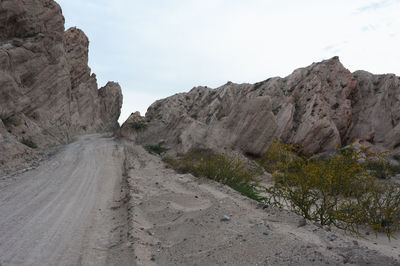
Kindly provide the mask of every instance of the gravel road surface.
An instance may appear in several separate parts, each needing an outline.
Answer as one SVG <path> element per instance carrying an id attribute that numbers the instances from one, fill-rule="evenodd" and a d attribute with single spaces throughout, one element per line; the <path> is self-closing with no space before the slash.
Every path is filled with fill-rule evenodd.
<path id="1" fill-rule="evenodd" d="M 124 227 L 126 223 L 123 208 L 124 189 L 123 180 L 123 149 L 113 139 L 100 135 L 88 135 L 73 143 L 65 146 L 55 155 L 35 169 L 5 180 L 0 180 L 0 265 L 4 266 L 13 265 L 109 265 L 129 259 L 129 251 L 120 247 L 124 245 Z"/>

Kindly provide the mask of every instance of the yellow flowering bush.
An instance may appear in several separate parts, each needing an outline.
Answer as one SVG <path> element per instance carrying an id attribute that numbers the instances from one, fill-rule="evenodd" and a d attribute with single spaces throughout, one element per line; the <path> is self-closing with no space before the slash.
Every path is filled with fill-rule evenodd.
<path id="1" fill-rule="evenodd" d="M 300 154 L 298 147 L 284 144 L 274 140 L 268 145 L 266 154 L 259 161 L 266 170 L 272 173 L 274 184 L 270 187 L 264 188 L 268 195 L 266 199 L 267 203 L 290 209 L 296 213 L 312 221 L 318 222 L 322 225 L 333 225 L 358 234 L 360 227 L 368 225 L 374 230 L 385 232 L 389 238 L 393 232 L 400 230 L 400 186 L 396 184 L 388 184 L 376 179 L 368 168 L 370 162 L 377 164 L 384 164 L 384 154 L 375 154 L 364 148 L 357 150 L 351 146 L 346 149 L 339 149 L 327 159 L 320 158 L 316 156 L 308 157 Z"/>

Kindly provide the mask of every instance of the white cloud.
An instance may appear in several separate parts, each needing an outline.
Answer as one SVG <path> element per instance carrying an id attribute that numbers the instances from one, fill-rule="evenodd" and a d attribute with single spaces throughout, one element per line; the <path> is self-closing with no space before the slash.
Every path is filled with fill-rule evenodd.
<path id="1" fill-rule="evenodd" d="M 390 72 L 400 74 L 399 53 L 400 39 L 397 33 L 400 26 L 400 0 L 375 1 L 357 0 L 319 1 L 315 0 L 298 1 L 292 0 L 275 1 L 269 0 L 170 0 L 166 1 L 112 0 L 60 0 L 68 26 L 77 25 L 87 33 L 91 41 L 90 52 L 90 63 L 102 86 L 108 80 L 119 81 L 123 88 L 125 100 L 121 122 L 131 112 L 138 110 L 144 113 L 148 105 L 156 99 L 179 92 L 186 91 L 197 85 L 216 87 L 230 80 L 234 82 L 256 82 L 272 76 L 284 76 L 289 74 L 296 68 L 306 66 L 313 62 L 339 55 L 343 64 L 351 70 L 363 69 L 377 73 Z"/>
<path id="2" fill-rule="evenodd" d="M 385 8 L 399 1 L 397 0 L 380 0 L 361 7 L 357 9 L 358 12 L 375 11 L 378 9 Z"/>

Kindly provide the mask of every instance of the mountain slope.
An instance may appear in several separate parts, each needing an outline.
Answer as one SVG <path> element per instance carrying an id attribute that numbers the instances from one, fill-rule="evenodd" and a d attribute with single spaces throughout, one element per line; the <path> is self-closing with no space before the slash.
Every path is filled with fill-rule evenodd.
<path id="1" fill-rule="evenodd" d="M 397 149 L 400 143 L 399 125 L 400 87 L 400 78 L 393 75 L 375 75 L 361 71 L 352 73 L 341 64 L 338 57 L 336 57 L 296 70 L 286 78 L 275 77 L 255 84 L 235 84 L 230 82 L 216 89 L 197 87 L 186 93 L 181 93 L 156 102 L 149 107 L 145 118 L 148 122 L 147 130 L 138 131 L 129 127 L 129 123 L 138 118 L 131 117 L 121 129 L 120 134 L 141 143 L 150 144 L 157 144 L 161 141 L 165 147 L 170 148 L 178 152 L 185 152 L 194 146 L 203 146 L 219 150 L 229 149 L 238 150 L 246 154 L 259 155 L 263 152 L 266 143 L 273 138 L 286 142 L 301 145 L 308 154 L 328 151 L 336 147 L 349 144 L 356 138 L 369 145 L 375 145 L 390 150 Z"/>

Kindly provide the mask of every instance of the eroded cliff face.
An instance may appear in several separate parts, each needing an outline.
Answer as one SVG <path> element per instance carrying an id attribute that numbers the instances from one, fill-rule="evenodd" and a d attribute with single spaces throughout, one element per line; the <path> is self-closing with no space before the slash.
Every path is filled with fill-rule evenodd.
<path id="1" fill-rule="evenodd" d="M 156 102 L 149 107 L 145 118 L 148 122 L 147 129 L 138 131 L 129 127 L 132 119 L 138 119 L 136 115 L 124 124 L 120 133 L 140 143 L 149 144 L 156 144 L 160 142 L 166 147 L 179 152 L 186 152 L 195 145 L 222 150 L 237 150 L 246 154 L 259 155 L 264 151 L 266 143 L 276 137 L 284 142 L 302 145 L 305 153 L 317 153 L 332 150 L 338 146 L 347 145 L 357 138 L 372 145 L 378 145 L 391 150 L 398 148 L 400 141 L 399 109 L 400 99 L 400 79 L 393 75 L 376 76 L 366 72 L 351 73 L 340 62 L 337 56 L 328 60 L 313 64 L 305 68 L 298 69 L 286 78 L 275 77 L 255 84 L 234 84 L 230 82 L 216 89 L 201 87 L 193 88 L 190 92 L 178 94 Z"/>
<path id="2" fill-rule="evenodd" d="M 81 30 L 74 28 L 64 31 L 64 19 L 60 6 L 52 0 L 2 0 L 0 4 L 0 148 L 0 168 L 5 165 L 17 164 L 34 153 L 33 146 L 46 147 L 70 141 L 74 136 L 85 133 L 111 131 L 118 128 L 118 119 L 122 102 L 122 95 L 120 86 L 116 83 L 111 82 L 99 90 L 95 76 L 88 66 L 88 50 L 89 40 Z"/>

